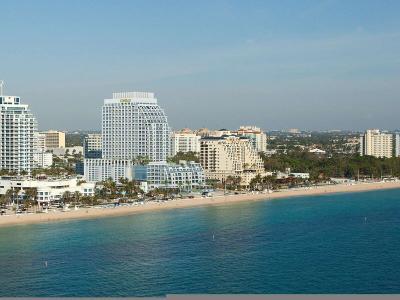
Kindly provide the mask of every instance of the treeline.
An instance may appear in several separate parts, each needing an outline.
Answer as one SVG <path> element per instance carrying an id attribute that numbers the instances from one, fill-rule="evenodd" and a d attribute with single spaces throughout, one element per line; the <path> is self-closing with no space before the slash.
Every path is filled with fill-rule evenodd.
<path id="1" fill-rule="evenodd" d="M 276 154 L 269 157 L 263 156 L 265 169 L 273 171 L 276 170 L 283 171 L 287 168 L 291 168 L 291 172 L 309 172 L 311 179 L 337 177 L 343 177 L 356 179 L 359 175 L 362 178 L 375 178 L 391 176 L 400 176 L 400 158 L 377 158 L 370 156 L 360 156 L 357 154 L 349 155 L 337 154 L 329 157 L 316 155 L 312 153 L 296 151 L 291 151 L 286 154 Z"/>

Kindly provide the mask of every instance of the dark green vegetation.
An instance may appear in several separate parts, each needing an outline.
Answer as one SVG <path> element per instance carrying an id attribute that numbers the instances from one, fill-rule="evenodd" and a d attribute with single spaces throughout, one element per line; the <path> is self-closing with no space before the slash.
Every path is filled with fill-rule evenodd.
<path id="1" fill-rule="evenodd" d="M 182 160 L 189 161 L 199 162 L 199 159 L 196 153 L 192 152 L 182 153 L 183 152 L 178 152 L 176 155 L 168 159 L 168 162 L 178 163 Z"/>
<path id="2" fill-rule="evenodd" d="M 269 137 L 268 142 L 268 149 L 274 149 L 279 152 L 283 152 L 296 150 L 298 151 L 302 150 L 302 147 L 313 148 L 318 148 L 326 151 L 328 155 L 335 153 L 352 154 L 358 151 L 358 144 L 359 133 L 341 131 L 339 132 L 305 132 L 297 134 L 293 134 L 279 131 L 280 132 L 272 132 L 268 133 Z"/>
<path id="3" fill-rule="evenodd" d="M 83 142 L 86 135 L 87 134 L 81 133 L 66 133 L 66 139 L 65 144 L 66 142 L 66 147 L 79 146 L 83 146 Z"/>
<path id="4" fill-rule="evenodd" d="M 343 177 L 355 179 L 362 178 L 375 178 L 395 176 L 400 176 L 400 158 L 377 158 L 369 156 L 360 156 L 357 154 L 346 155 L 342 154 L 335 154 L 331 156 L 319 156 L 312 153 L 296 151 L 288 151 L 288 154 L 276 154 L 269 157 L 263 156 L 264 164 L 266 170 L 278 170 L 282 171 L 290 167 L 292 172 L 309 172 L 311 180 L 322 179 L 327 179 L 333 177 Z"/>

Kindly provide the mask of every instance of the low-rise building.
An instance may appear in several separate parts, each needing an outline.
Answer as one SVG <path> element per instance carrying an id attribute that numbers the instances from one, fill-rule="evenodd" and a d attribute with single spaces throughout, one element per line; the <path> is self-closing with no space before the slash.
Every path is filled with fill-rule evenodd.
<path id="1" fill-rule="evenodd" d="M 348 183 L 346 184 L 353 183 L 353 185 L 356 181 L 354 179 L 344 178 L 332 178 L 331 176 L 330 181 L 336 184 L 344 184 Z"/>
<path id="2" fill-rule="evenodd" d="M 205 180 L 203 169 L 199 163 L 182 161 L 178 164 L 174 164 L 165 162 L 151 162 L 146 165 L 134 165 L 134 179 L 142 182 L 146 182 L 149 190 L 156 188 L 176 188 L 184 190 L 190 190 L 204 186 Z"/>
<path id="3" fill-rule="evenodd" d="M 289 174 L 289 177 L 293 177 L 303 179 L 308 179 L 310 178 L 310 174 L 308 173 L 293 172 Z"/>
<path id="4" fill-rule="evenodd" d="M 268 176 L 274 176 L 278 179 L 285 179 L 291 177 L 303 179 L 309 179 L 310 177 L 310 173 L 306 172 L 291 172 L 291 170 L 290 168 L 286 168 L 284 172 L 277 170 L 279 171 L 275 171 L 271 172 L 271 171 L 265 173 L 267 177 Z"/>
<path id="5" fill-rule="evenodd" d="M 34 179 L 26 177 L 2 177 L 0 180 L 0 195 L 5 195 L 9 189 L 15 191 L 17 199 L 24 199 L 26 192 L 29 190 L 35 189 L 37 194 L 36 199 L 39 203 L 52 202 L 62 199 L 65 192 L 73 193 L 78 192 L 83 196 L 94 196 L 95 192 L 95 183 L 90 183 L 82 182 L 82 178 L 75 177 L 71 178 L 52 178 Z"/>
<path id="6" fill-rule="evenodd" d="M 309 152 L 309 153 L 313 153 L 319 155 L 325 155 L 326 153 L 326 151 L 316 148 L 312 148 L 314 149 L 310 149 Z"/>
<path id="7" fill-rule="evenodd" d="M 58 148 L 53 148 L 52 151 L 54 155 L 59 156 L 63 156 L 67 154 L 70 155 L 78 154 L 83 155 L 84 149 L 83 151 L 83 146 L 74 146 L 70 147 Z"/>
<path id="8" fill-rule="evenodd" d="M 128 180 L 132 180 L 133 163 L 132 160 L 125 160 L 103 159 L 84 159 L 84 177 L 86 181 L 91 182 L 99 182 L 104 181 L 110 178 L 114 181 L 118 182 L 120 178 L 127 178 Z"/>

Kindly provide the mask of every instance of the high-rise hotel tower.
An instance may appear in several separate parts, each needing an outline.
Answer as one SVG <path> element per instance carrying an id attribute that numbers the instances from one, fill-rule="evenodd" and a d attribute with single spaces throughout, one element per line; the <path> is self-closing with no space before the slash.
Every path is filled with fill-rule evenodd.
<path id="1" fill-rule="evenodd" d="M 101 181 L 110 178 L 117 180 L 122 177 L 132 179 L 132 168 L 136 158 L 141 157 L 145 157 L 154 162 L 159 162 L 166 161 L 170 151 L 170 128 L 168 124 L 167 117 L 162 108 L 158 105 L 153 93 L 139 92 L 122 92 L 120 93 L 113 93 L 113 99 L 104 99 L 104 104 L 102 108 L 102 158 L 85 159 L 84 168 L 85 177 L 87 181 Z"/>
<path id="2" fill-rule="evenodd" d="M 162 108 L 158 105 L 153 93 L 137 92 L 123 92 L 121 93 L 113 93 L 113 99 L 104 99 L 104 104 L 102 108 L 102 152 L 103 158 L 110 159 L 134 159 L 139 156 L 146 157 L 153 161 L 165 161 L 169 155 L 170 137 L 170 128 L 168 124 L 167 117 Z"/>
<path id="3" fill-rule="evenodd" d="M 12 96 L 3 96 L 0 92 L 0 169 L 18 173 L 19 174 L 24 171 L 30 173 L 33 167 L 34 162 L 33 158 L 35 147 L 35 135 L 37 131 L 37 126 L 36 119 L 30 111 L 27 104 L 20 104 L 20 97 Z"/>

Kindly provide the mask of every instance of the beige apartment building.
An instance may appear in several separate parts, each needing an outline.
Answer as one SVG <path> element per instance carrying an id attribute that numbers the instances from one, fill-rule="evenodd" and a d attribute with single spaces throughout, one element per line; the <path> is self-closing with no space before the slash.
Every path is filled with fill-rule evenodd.
<path id="1" fill-rule="evenodd" d="M 392 157 L 393 153 L 393 134 L 382 133 L 377 129 L 372 130 L 366 130 L 365 134 L 360 136 L 360 149 L 359 151 L 361 156 L 366 155 L 378 157 L 384 157 L 388 158 Z"/>
<path id="2" fill-rule="evenodd" d="M 250 140 L 244 137 L 230 136 L 222 136 L 220 137 L 206 137 L 200 140 L 200 162 L 204 170 L 207 179 L 216 179 L 223 183 L 228 176 L 241 177 L 241 185 L 245 186 L 249 184 L 252 178 L 264 172 L 264 168 L 262 159 L 252 145 Z"/>
<path id="3" fill-rule="evenodd" d="M 50 130 L 48 131 L 42 132 L 39 134 L 43 134 L 45 137 L 45 145 L 46 149 L 61 148 L 65 148 L 65 132 L 59 131 Z"/>

